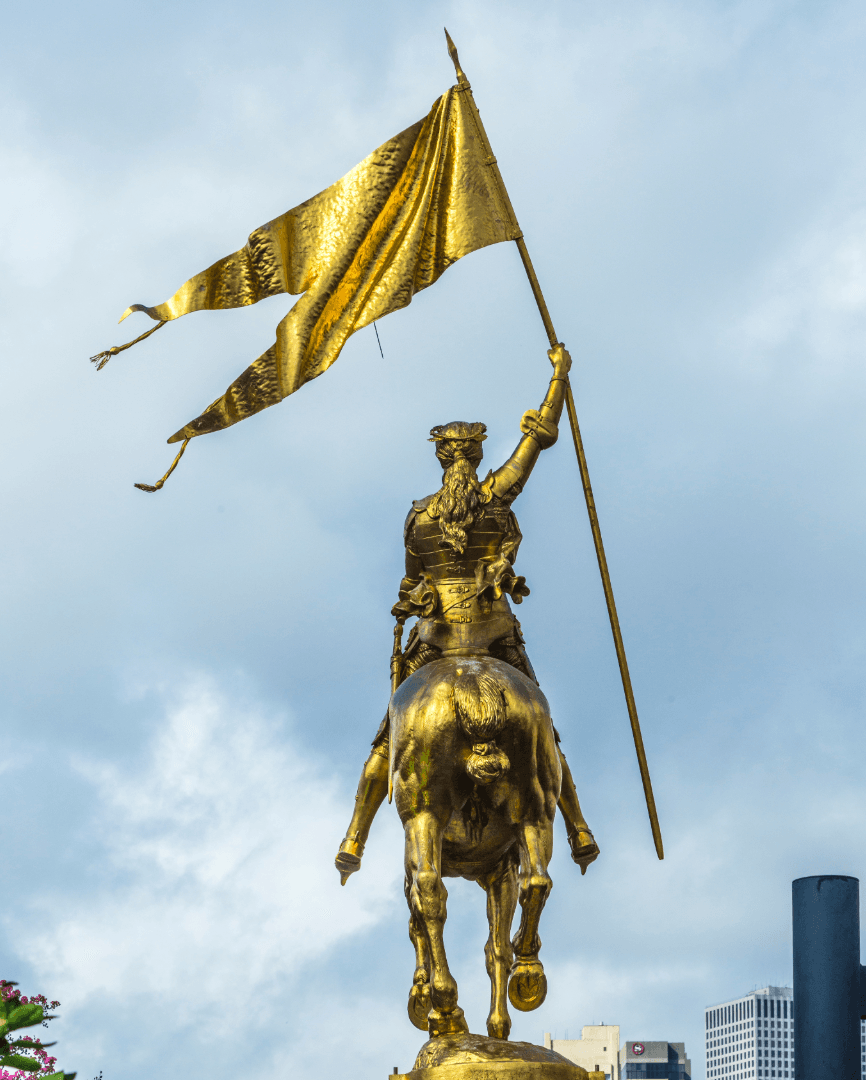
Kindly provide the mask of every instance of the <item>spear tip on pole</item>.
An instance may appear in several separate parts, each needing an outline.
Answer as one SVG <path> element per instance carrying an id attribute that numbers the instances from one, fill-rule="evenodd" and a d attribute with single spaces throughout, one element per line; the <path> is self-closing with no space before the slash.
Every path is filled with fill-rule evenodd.
<path id="1" fill-rule="evenodd" d="M 470 85 L 467 78 L 460 65 L 459 59 L 456 46 L 447 29 L 448 28 L 444 28 L 449 54 L 454 65 L 458 80 L 458 84 L 461 89 L 468 89 Z"/>

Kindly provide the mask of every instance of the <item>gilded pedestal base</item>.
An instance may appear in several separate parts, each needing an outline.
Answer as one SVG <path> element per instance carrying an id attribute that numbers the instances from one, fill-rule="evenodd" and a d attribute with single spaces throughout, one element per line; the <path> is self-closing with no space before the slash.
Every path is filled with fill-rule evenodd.
<path id="1" fill-rule="evenodd" d="M 391 1077 L 390 1080 L 604 1080 L 604 1073 L 588 1072 L 554 1051 L 524 1042 L 514 1042 L 470 1034 L 461 1034 L 431 1039 L 422 1047 L 410 1072 Z"/>

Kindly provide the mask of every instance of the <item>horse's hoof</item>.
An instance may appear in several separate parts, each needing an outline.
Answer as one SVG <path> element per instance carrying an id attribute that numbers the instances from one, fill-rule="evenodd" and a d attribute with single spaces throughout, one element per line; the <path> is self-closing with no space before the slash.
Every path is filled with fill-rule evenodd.
<path id="1" fill-rule="evenodd" d="M 510 1019 L 507 1015 L 494 1019 L 492 1015 L 487 1018 L 487 1030 L 489 1038 L 504 1040 L 508 1040 L 511 1028 L 511 1023 Z"/>
<path id="2" fill-rule="evenodd" d="M 517 961 L 513 965 L 508 987 L 508 994 L 509 1000 L 514 1007 L 520 1011 L 528 1012 L 536 1009 L 544 1002 L 547 992 L 547 983 L 542 964 L 538 961 L 531 962 Z"/>
<path id="3" fill-rule="evenodd" d="M 430 1011 L 427 1023 L 427 1029 L 431 1038 L 455 1034 L 468 1034 L 469 1030 L 462 1010 L 459 1006 L 446 1012 L 434 1009 Z"/>
<path id="4" fill-rule="evenodd" d="M 431 996 L 429 982 L 414 984 L 409 994 L 408 1005 L 408 1011 L 409 1019 L 415 1027 L 423 1031 L 428 1031 L 428 1020 L 431 1008 Z"/>

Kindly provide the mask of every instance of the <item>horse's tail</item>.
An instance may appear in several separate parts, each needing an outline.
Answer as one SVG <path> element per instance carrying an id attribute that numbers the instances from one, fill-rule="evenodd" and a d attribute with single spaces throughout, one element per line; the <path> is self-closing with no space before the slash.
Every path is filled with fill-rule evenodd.
<path id="1" fill-rule="evenodd" d="M 462 730 L 473 742 L 472 751 L 465 765 L 466 771 L 476 783 L 489 784 L 500 778 L 510 767 L 509 759 L 495 741 L 505 723 L 506 715 L 505 697 L 501 686 L 487 674 L 468 671 L 458 675 L 453 681 L 452 702 L 456 718 Z"/>

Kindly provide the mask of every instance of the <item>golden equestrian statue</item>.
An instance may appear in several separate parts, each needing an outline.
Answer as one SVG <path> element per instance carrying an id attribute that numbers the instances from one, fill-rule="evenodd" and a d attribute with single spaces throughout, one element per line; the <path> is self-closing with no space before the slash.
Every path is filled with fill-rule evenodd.
<path id="1" fill-rule="evenodd" d="M 361 775 L 352 818 L 335 860 L 342 885 L 359 869 L 372 822 L 385 797 L 393 797 L 405 834 L 405 893 L 410 913 L 409 932 L 417 960 L 407 1007 L 412 1024 L 429 1033 L 409 1076 L 414 1080 L 435 1080 L 444 1066 L 449 1080 L 490 1080 L 491 1073 L 507 1073 L 510 1080 L 603 1080 L 603 1074 L 589 1074 L 553 1051 L 526 1043 L 510 1043 L 509 1003 L 521 1012 L 537 1009 L 545 999 L 548 986 L 540 958 L 539 920 L 552 885 L 549 873 L 556 806 L 564 818 L 572 857 L 583 874 L 600 851 L 586 822 L 546 699 L 539 688 L 511 602 L 519 605 L 530 590 L 513 569 L 522 535 L 512 508 L 543 450 L 555 444 L 563 408 L 567 407 L 657 854 L 663 858 L 662 842 L 629 674 L 569 379 L 571 356 L 558 340 L 517 221 L 451 39 L 448 46 L 473 123 L 547 331 L 553 374 L 541 408 L 524 413 L 518 447 L 501 467 L 478 479 L 486 425 L 456 421 L 433 428 L 429 434 L 444 474 L 439 492 L 413 503 L 404 530 L 406 569 L 392 613 L 397 621 L 391 665 L 392 697 Z M 484 953 L 491 989 L 486 1038 L 469 1032 L 444 947 L 448 875 L 475 881 L 486 891 L 489 934 Z M 410 617 L 417 620 L 401 652 L 403 625 Z M 522 916 L 513 940 L 510 929 L 519 902 Z"/>
<path id="2" fill-rule="evenodd" d="M 373 819 L 389 790 L 389 776 L 406 834 L 406 892 L 417 965 L 409 1003 L 410 1019 L 433 1036 L 467 1031 L 441 941 L 446 897 L 442 876 L 461 876 L 478 882 L 487 891 L 490 934 L 486 950 L 492 1003 L 486 1026 L 491 1037 L 507 1040 L 510 1028 L 505 989 L 515 1007 L 526 1012 L 541 1005 L 547 989 L 539 958 L 538 921 L 551 884 L 546 868 L 552 852 L 552 823 L 557 804 L 565 820 L 572 857 L 584 873 L 600 852 L 582 814 L 574 783 L 525 648 L 521 630 L 508 598 L 519 604 L 530 591 L 513 569 L 522 535 L 512 508 L 543 450 L 556 442 L 571 358 L 561 344 L 548 352 L 554 369 L 545 402 L 522 416 L 520 441 L 507 462 L 480 482 L 478 476 L 486 425 L 458 421 L 434 428 L 430 434 L 445 475 L 439 492 L 413 503 L 405 525 L 406 572 L 392 613 L 400 625 L 417 616 L 404 653 L 397 653 L 393 697 L 361 776 L 352 821 L 335 861 L 343 884 L 358 869 Z M 508 938 L 519 895 L 523 916 L 513 947 Z"/>

